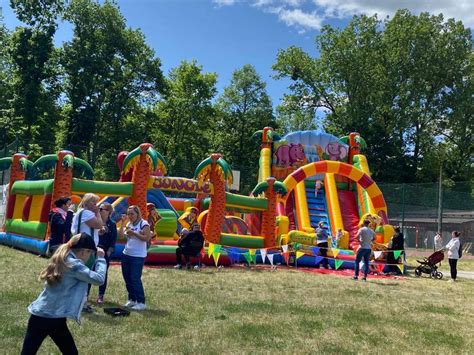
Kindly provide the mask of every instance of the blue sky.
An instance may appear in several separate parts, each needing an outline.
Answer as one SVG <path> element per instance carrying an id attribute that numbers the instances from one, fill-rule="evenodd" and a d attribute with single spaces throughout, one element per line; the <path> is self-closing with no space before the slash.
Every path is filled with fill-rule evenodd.
<path id="1" fill-rule="evenodd" d="M 205 72 L 216 72 L 219 78 L 218 85 L 219 92 L 229 84 L 233 71 L 247 64 L 252 64 L 267 84 L 267 90 L 276 106 L 287 89 L 288 81 L 273 79 L 271 67 L 275 61 L 278 50 L 294 45 L 302 48 L 313 56 L 318 55 L 314 40 L 322 25 L 329 24 L 333 26 L 344 27 L 354 14 L 371 14 L 378 13 L 380 17 L 391 15 L 399 8 L 409 8 L 412 12 L 429 11 L 433 13 L 443 12 L 446 17 L 454 17 L 472 28 L 474 21 L 474 1 L 430 0 L 286 0 L 116 0 L 130 27 L 142 29 L 149 45 L 155 49 L 157 55 L 162 61 L 162 68 L 165 74 L 183 60 L 197 60 Z M 19 24 L 9 6 L 9 0 L 0 0 L 0 4 L 7 27 L 12 29 Z M 58 45 L 72 36 L 70 24 L 62 23 L 55 38 Z"/>

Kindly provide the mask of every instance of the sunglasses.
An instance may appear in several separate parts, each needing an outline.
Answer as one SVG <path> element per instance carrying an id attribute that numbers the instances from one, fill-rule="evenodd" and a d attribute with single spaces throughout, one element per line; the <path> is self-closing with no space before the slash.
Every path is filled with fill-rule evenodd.
<path id="1" fill-rule="evenodd" d="M 105 211 L 103 210 L 110 212 L 112 212 L 106 208 L 101 208 L 103 207 L 99 208 L 100 211 Z"/>

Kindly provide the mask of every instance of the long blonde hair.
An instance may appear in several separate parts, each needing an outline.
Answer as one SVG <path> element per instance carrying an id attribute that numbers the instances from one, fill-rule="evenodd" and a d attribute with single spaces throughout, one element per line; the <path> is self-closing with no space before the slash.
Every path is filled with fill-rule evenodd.
<path id="1" fill-rule="evenodd" d="M 95 201 L 97 202 L 99 201 L 99 197 L 95 194 L 91 193 L 86 193 L 83 197 L 78 207 L 79 208 L 85 208 L 86 204 L 91 201 Z"/>
<path id="2" fill-rule="evenodd" d="M 51 258 L 49 263 L 44 270 L 40 273 L 39 278 L 41 281 L 45 281 L 51 286 L 60 282 L 63 275 L 70 267 L 66 261 L 66 258 L 68 254 L 74 247 L 78 242 L 81 237 L 81 234 L 76 234 L 66 243 L 61 245 L 56 251 Z"/>
<path id="3" fill-rule="evenodd" d="M 142 214 L 140 208 L 136 205 L 132 205 L 128 207 L 127 211 L 129 210 L 133 210 L 137 215 L 138 216 L 137 221 L 138 223 L 141 219 L 142 221 Z"/>

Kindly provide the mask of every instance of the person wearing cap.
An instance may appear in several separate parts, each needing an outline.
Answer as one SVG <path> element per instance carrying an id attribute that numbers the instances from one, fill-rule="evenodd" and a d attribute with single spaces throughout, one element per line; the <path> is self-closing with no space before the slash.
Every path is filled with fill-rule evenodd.
<path id="1" fill-rule="evenodd" d="M 192 227 L 191 233 L 187 228 L 183 228 L 181 232 L 181 236 L 178 242 L 178 246 L 176 250 L 177 266 L 176 264 L 175 269 L 182 269 L 182 256 L 184 256 L 186 264 L 186 268 L 190 270 L 190 257 L 198 255 L 202 248 L 204 243 L 204 237 L 200 229 L 200 225 L 196 223 Z"/>
<path id="2" fill-rule="evenodd" d="M 186 209 L 186 212 L 181 215 L 178 220 L 182 227 L 191 230 L 193 225 L 197 223 L 198 208 L 194 207 L 190 207 Z"/>
<path id="3" fill-rule="evenodd" d="M 321 262 L 315 267 L 319 269 L 322 264 L 324 268 L 329 269 L 329 263 L 327 258 L 328 244 L 328 235 L 327 231 L 324 227 L 324 222 L 320 221 L 318 224 L 318 228 L 316 230 L 316 246 L 321 249 L 319 249 L 319 254 L 322 258 Z"/>
<path id="4" fill-rule="evenodd" d="M 104 257 L 104 252 L 101 248 L 97 248 L 92 237 L 85 233 L 74 235 L 67 243 L 60 246 L 50 260 L 48 265 L 40 274 L 40 280 L 45 281 L 45 287 L 36 300 L 28 306 L 28 310 L 31 314 L 28 323 L 21 354 L 36 354 L 44 339 L 49 335 L 63 354 L 78 354 L 74 340 L 68 328 L 66 318 L 75 319 L 80 325 L 81 311 L 86 299 L 88 284 L 100 285 L 105 281 L 106 265 Z M 84 265 L 91 255 L 96 252 L 97 256 L 95 263 L 95 272 Z"/>

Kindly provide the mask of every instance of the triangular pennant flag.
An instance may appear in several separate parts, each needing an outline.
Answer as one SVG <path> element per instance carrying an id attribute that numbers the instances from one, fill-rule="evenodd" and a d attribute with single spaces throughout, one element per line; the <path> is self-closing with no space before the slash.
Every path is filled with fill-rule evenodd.
<path id="1" fill-rule="evenodd" d="M 283 256 L 283 257 L 287 265 L 288 265 L 289 261 L 289 254 L 288 252 L 284 252 L 280 254 Z"/>
<path id="2" fill-rule="evenodd" d="M 248 251 L 243 254 L 249 265 L 251 263 L 252 259 L 252 258 L 249 252 Z"/>
<path id="3" fill-rule="evenodd" d="M 216 253 L 220 253 L 220 252 L 222 245 L 216 244 L 214 244 L 213 254 Z"/>
<path id="4" fill-rule="evenodd" d="M 267 250 L 265 249 L 260 249 L 260 253 L 263 265 L 265 262 L 265 258 L 267 254 Z"/>
<path id="5" fill-rule="evenodd" d="M 288 250 L 288 245 L 282 245 L 281 247 L 283 251 L 283 253 L 286 253 Z"/>
<path id="6" fill-rule="evenodd" d="M 267 257 L 271 265 L 273 266 L 273 262 L 274 254 L 268 254 Z"/>
<path id="7" fill-rule="evenodd" d="M 314 247 L 312 248 L 313 252 L 313 256 L 314 254 L 316 256 L 319 252 L 320 248 L 318 247 Z"/>
<path id="8" fill-rule="evenodd" d="M 321 256 L 317 256 L 316 254 L 315 259 L 315 265 L 319 264 L 323 259 L 323 257 Z"/>
<path id="9" fill-rule="evenodd" d="M 335 269 L 337 270 L 344 262 L 344 260 L 335 259 L 334 262 L 335 260 Z"/>
<path id="10" fill-rule="evenodd" d="M 374 255 L 375 259 L 377 259 L 382 255 L 382 251 L 374 251 Z"/>
<path id="11" fill-rule="evenodd" d="M 214 252 L 213 255 L 214 260 L 216 268 L 218 265 L 218 261 L 220 257 L 221 253 L 219 252 Z"/>
<path id="12" fill-rule="evenodd" d="M 300 251 L 296 251 L 296 259 L 298 259 L 304 255 L 305 255 L 305 253 Z"/>
<path id="13" fill-rule="evenodd" d="M 394 252 L 393 250 L 394 258 L 396 261 L 400 256 L 402 252 L 402 250 L 395 250 Z"/>
<path id="14" fill-rule="evenodd" d="M 334 248 L 332 248 L 333 257 L 336 258 L 340 251 L 340 249 Z"/>
<path id="15" fill-rule="evenodd" d="M 401 273 L 403 274 L 404 270 L 404 265 L 403 264 L 399 264 L 397 265 Z"/>
<path id="16" fill-rule="evenodd" d="M 251 257 L 252 262 L 255 264 L 256 264 L 256 249 L 249 249 L 249 253 Z"/>
<path id="17" fill-rule="evenodd" d="M 209 244 L 208 248 L 207 253 L 209 257 L 213 254 L 214 249 L 214 245 L 213 243 L 209 243 Z"/>
<path id="18" fill-rule="evenodd" d="M 382 273 L 383 270 L 385 266 L 384 264 L 376 264 L 376 265 L 378 272 L 378 273 Z"/>

